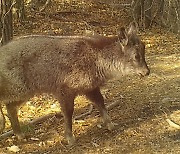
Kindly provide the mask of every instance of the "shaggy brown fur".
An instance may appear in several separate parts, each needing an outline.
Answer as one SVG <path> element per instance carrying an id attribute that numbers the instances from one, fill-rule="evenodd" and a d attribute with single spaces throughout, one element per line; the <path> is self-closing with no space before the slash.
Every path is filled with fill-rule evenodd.
<path id="1" fill-rule="evenodd" d="M 14 133 L 20 138 L 24 136 L 21 132 L 17 115 L 16 106 L 24 102 L 35 94 L 42 93 L 47 93 L 52 94 L 60 101 L 65 120 L 65 132 L 66 138 L 71 145 L 75 141 L 72 132 L 72 117 L 74 106 L 74 98 L 79 94 L 85 94 L 90 100 L 96 104 L 99 109 L 104 121 L 109 129 L 112 129 L 113 125 L 111 122 L 104 105 L 104 101 L 99 88 L 104 82 L 113 77 L 120 77 L 123 75 L 135 73 L 143 76 L 149 74 L 149 70 L 146 64 L 144 56 L 144 45 L 136 34 L 136 27 L 132 23 L 127 33 L 123 27 L 121 30 L 119 36 L 109 37 L 98 36 L 94 37 L 73 36 L 28 36 L 17 39 L 0 48 L 0 100 L 4 102 L 6 105 Z M 4 129 L 4 118 L 1 109 L 0 112 L 0 129 Z"/>

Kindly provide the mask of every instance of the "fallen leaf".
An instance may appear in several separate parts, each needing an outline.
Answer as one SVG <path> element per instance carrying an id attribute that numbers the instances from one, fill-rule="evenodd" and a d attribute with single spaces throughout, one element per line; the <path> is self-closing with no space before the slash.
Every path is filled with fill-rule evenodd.
<path id="1" fill-rule="evenodd" d="M 16 152 L 15 153 L 20 151 L 20 148 L 17 146 L 14 145 L 10 147 L 7 147 L 8 150 L 12 152 Z"/>
<path id="2" fill-rule="evenodd" d="M 171 127 L 178 129 L 180 129 L 180 125 L 179 125 L 175 123 L 169 119 L 166 119 L 166 120 Z"/>

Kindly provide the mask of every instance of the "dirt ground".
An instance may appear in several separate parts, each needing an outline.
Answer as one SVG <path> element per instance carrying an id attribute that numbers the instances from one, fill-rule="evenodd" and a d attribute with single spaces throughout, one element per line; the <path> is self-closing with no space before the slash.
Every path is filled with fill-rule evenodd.
<path id="1" fill-rule="evenodd" d="M 18 148 L 17 153 L 24 154 L 58 154 L 62 153 L 83 154 L 145 154 L 180 154 L 180 130 L 178 126 L 180 125 L 180 42 L 176 35 L 156 27 L 144 32 L 140 32 L 141 37 L 146 44 L 146 59 L 151 72 L 149 76 L 140 79 L 138 76 L 130 76 L 108 82 L 101 89 L 107 105 L 113 102 L 119 102 L 119 105 L 109 110 L 109 114 L 116 125 L 114 131 L 109 131 L 103 126 L 97 110 L 94 108 L 92 114 L 78 120 L 74 120 L 73 127 L 74 134 L 77 140 L 75 145 L 70 147 L 66 143 L 63 136 L 63 119 L 59 119 L 54 116 L 34 126 L 23 126 L 24 131 L 28 137 L 28 141 L 21 142 L 16 140 L 13 136 L 0 141 L 0 154 L 12 153 L 9 148 L 14 145 Z M 15 27 L 15 35 L 34 34 L 40 34 L 42 33 L 58 35 L 76 35 L 74 34 L 85 35 L 88 31 L 103 34 L 116 34 L 118 27 L 129 22 L 127 19 L 128 13 L 124 11 L 121 15 L 122 17 L 120 20 L 120 15 L 116 9 L 112 10 L 108 5 L 99 5 L 93 3 L 86 8 L 86 12 L 83 10 L 85 6 L 78 5 L 78 8 L 74 7 L 62 7 L 52 6 L 42 13 L 29 14 L 27 23 Z M 50 96 L 42 95 L 33 98 L 20 108 L 19 113 L 20 121 L 25 124 L 29 121 L 41 116 L 51 113 L 55 113 L 60 111 L 58 102 Z M 75 116 L 87 112 L 91 103 L 82 96 L 76 98 L 75 109 Z M 10 129 L 10 124 L 6 114 L 7 125 L 6 123 L 6 130 Z M 70 14 L 69 9 L 77 10 L 74 14 Z M 82 21 L 86 21 L 90 27 Z M 78 10 L 82 10 L 80 13 Z"/>

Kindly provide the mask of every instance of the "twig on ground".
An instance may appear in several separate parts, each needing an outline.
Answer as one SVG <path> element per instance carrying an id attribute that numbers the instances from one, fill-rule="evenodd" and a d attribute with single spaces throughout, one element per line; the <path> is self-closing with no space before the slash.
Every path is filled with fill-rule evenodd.
<path id="1" fill-rule="evenodd" d="M 86 116 L 91 114 L 93 110 L 93 105 L 91 104 L 88 111 L 82 114 L 78 115 L 73 118 L 76 120 L 78 120 Z"/>
<path id="2" fill-rule="evenodd" d="M 178 129 L 180 129 L 180 125 L 177 124 L 171 120 L 170 119 L 166 119 L 166 120 L 171 127 Z"/>
<path id="3" fill-rule="evenodd" d="M 108 105 L 107 104 L 107 109 L 110 110 L 117 106 L 122 102 L 120 101 L 116 101 L 114 102 L 113 102 Z"/>
<path id="4" fill-rule="evenodd" d="M 49 4 L 50 4 L 51 0 L 47 0 L 43 7 L 40 9 L 40 12 L 44 11 Z"/>
<path id="5" fill-rule="evenodd" d="M 59 117 L 59 114 L 62 114 L 60 113 L 59 113 L 52 113 L 48 114 L 44 116 L 42 116 L 29 122 L 28 121 L 28 125 L 36 125 L 36 124 L 41 122 L 54 116 L 58 115 Z M 8 137 L 12 135 L 13 135 L 13 130 L 10 130 L 0 135 L 0 140 Z"/>

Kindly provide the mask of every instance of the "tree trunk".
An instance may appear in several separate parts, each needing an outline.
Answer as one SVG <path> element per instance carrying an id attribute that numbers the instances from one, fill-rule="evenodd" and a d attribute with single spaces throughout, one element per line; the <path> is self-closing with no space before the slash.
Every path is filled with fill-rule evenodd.
<path id="1" fill-rule="evenodd" d="M 20 22 L 24 21 L 26 17 L 25 13 L 24 4 L 24 0 L 16 0 L 16 6 L 15 4 L 16 10 L 17 18 Z"/>
<path id="2" fill-rule="evenodd" d="M 152 0 L 144 1 L 146 0 L 134 0 L 133 7 L 132 5 L 133 9 L 133 14 L 134 20 L 138 23 L 139 27 L 145 29 L 145 28 L 149 28 L 151 25 L 152 19 L 151 10 L 152 4 Z"/>
<path id="3" fill-rule="evenodd" d="M 176 33 L 180 33 L 180 10 L 179 5 L 180 7 L 180 1 L 178 0 L 170 0 L 172 1 L 166 0 L 132 0 L 132 14 L 134 19 L 138 24 L 140 28 L 150 28 L 153 23 L 153 22 L 167 28 L 172 31 Z"/>
<path id="4" fill-rule="evenodd" d="M 146 0 L 146 6 L 147 4 L 145 11 L 145 28 L 149 28 L 151 26 L 152 22 L 152 16 L 151 12 L 152 4 L 152 0 L 148 0 L 147 2 Z"/>
<path id="5" fill-rule="evenodd" d="M 0 41 L 1 45 L 7 44 L 6 43 L 12 39 L 13 35 L 13 30 L 12 15 L 12 1 L 10 0 L 1 0 L 1 10 L 0 14 L 1 12 L 0 18 L 1 16 L 1 43 Z"/>

